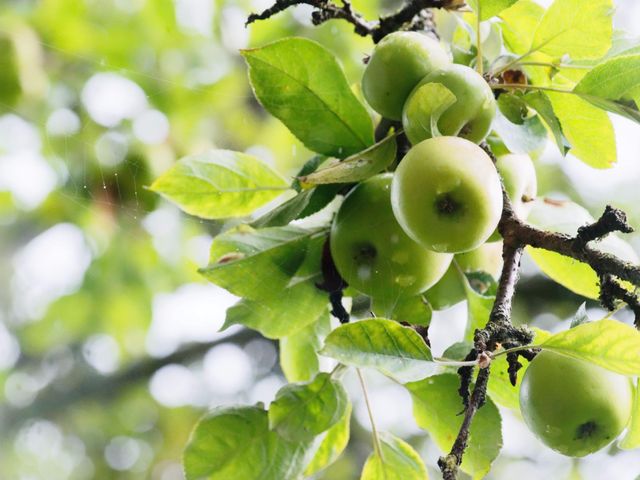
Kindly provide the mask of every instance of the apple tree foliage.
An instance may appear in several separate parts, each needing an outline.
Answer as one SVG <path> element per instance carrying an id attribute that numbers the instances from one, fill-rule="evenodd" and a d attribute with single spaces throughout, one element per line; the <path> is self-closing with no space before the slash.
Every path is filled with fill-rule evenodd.
<path id="1" fill-rule="evenodd" d="M 178 205 L 184 212 L 206 219 L 226 221 L 226 229 L 212 241 L 209 265 L 199 271 L 208 280 L 241 298 L 228 312 L 224 328 L 239 324 L 279 341 L 281 366 L 290 383 L 282 388 L 267 410 L 262 404 L 213 408 L 195 427 L 183 457 L 187 479 L 296 479 L 315 474 L 335 461 L 349 441 L 350 400 L 340 380 L 346 369 L 375 369 L 404 386 L 413 400 L 415 421 L 445 453 L 462 437 L 467 446 L 452 456 L 462 470 L 477 479 L 488 473 L 503 444 L 498 406 L 518 410 L 518 387 L 528 363 L 519 364 L 514 352 L 547 350 L 586 361 L 634 379 L 640 375 L 640 333 L 632 327 L 612 319 L 586 322 L 553 335 L 541 330 L 510 352 L 494 340 L 486 351 L 469 353 L 478 331 L 493 325 L 495 305 L 514 295 L 505 276 L 496 281 L 491 274 L 475 272 L 462 275 L 469 313 L 465 345 L 453 345 L 441 359 L 433 356 L 425 333 L 431 313 L 428 301 L 403 301 L 387 318 L 371 317 L 367 308 L 358 309 L 358 292 L 331 281 L 331 259 L 325 248 L 332 215 L 325 215 L 311 227 L 302 220 L 331 208 L 356 184 L 380 172 L 393 171 L 402 155 L 402 129 L 391 125 L 378 134 L 384 122 L 363 103 L 359 89 L 349 84 L 338 60 L 328 48 L 310 39 L 291 37 L 242 51 L 255 96 L 265 110 L 282 122 L 315 156 L 302 165 L 296 178 L 284 178 L 260 158 L 241 152 L 214 150 L 183 158 L 154 182 L 151 189 Z M 640 122 L 640 42 L 612 29 L 612 0 L 556 0 L 546 9 L 531 0 L 469 0 L 467 9 L 463 2 L 407 2 L 404 21 L 398 15 L 368 23 L 344 2 L 278 2 L 258 19 L 265 19 L 295 4 L 312 4 L 316 24 L 336 17 L 354 23 L 355 33 L 378 40 L 397 29 L 424 29 L 437 32 L 456 62 L 468 65 L 482 74 L 496 96 L 498 108 L 487 143 L 498 153 L 535 154 L 550 140 L 563 156 L 570 153 L 594 169 L 615 168 L 616 156 L 614 132 L 608 112 Z M 596 221 L 581 206 L 568 202 L 537 200 L 527 225 L 517 224 L 514 231 L 532 259 L 550 279 L 586 298 L 602 300 L 609 309 L 618 308 L 617 298 L 639 311 L 633 290 L 639 276 L 632 270 L 639 262 L 630 246 L 608 229 L 582 242 L 606 236 L 595 248 L 579 244 L 577 232 Z M 406 441 L 374 428 L 372 451 L 362 470 L 362 479 L 425 479 L 428 475 L 422 459 Z M 467 388 L 474 375 L 492 371 L 481 402 L 474 394 L 461 400 L 458 367 L 467 368 Z M 452 91 L 432 85 L 422 107 L 436 116 L 452 102 Z M 636 401 L 629 428 L 619 444 L 626 449 L 640 448 L 640 410 Z M 326 371 L 320 368 L 320 357 L 333 359 L 334 368 Z M 446 479 L 452 468 L 441 465 Z M 458 415 L 467 406 L 467 416 Z M 612 271 L 621 266 L 631 270 Z"/>

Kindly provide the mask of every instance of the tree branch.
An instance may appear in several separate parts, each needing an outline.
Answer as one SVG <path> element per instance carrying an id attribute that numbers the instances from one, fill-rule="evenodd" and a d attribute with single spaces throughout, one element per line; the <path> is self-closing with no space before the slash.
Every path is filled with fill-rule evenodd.
<path id="1" fill-rule="evenodd" d="M 296 5 L 310 5 L 315 9 L 312 14 L 312 21 L 314 25 L 319 25 L 333 19 L 339 19 L 344 20 L 353 25 L 355 33 L 363 37 L 370 36 L 376 44 L 387 35 L 399 30 L 428 30 L 435 33 L 431 16 L 426 10 L 430 8 L 436 8 L 457 9 L 464 5 L 464 1 L 458 0 L 408 0 L 404 6 L 394 13 L 381 17 L 376 21 L 368 21 L 359 13 L 354 11 L 349 0 L 342 0 L 342 7 L 329 0 L 276 0 L 272 6 L 260 13 L 251 14 L 247 19 L 246 26 L 260 20 L 265 20 Z"/>

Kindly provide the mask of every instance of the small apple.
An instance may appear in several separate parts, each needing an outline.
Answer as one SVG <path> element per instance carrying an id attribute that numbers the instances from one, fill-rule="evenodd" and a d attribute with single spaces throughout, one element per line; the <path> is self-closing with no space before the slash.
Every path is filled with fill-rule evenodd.
<path id="1" fill-rule="evenodd" d="M 351 286 L 368 295 L 386 307 L 398 299 L 416 295 L 433 285 L 443 276 L 451 261 L 452 255 L 433 252 L 423 247 L 407 236 L 395 219 L 391 206 L 390 197 L 392 174 L 380 174 L 360 183 L 348 194 L 340 207 L 332 225 L 330 237 L 330 244 L 332 256 L 338 271 Z"/>
<path id="2" fill-rule="evenodd" d="M 364 71 L 362 82 L 362 90 L 365 98 L 371 107 L 381 115 L 392 120 L 401 120 L 403 106 L 409 94 L 422 78 L 428 74 L 449 64 L 451 60 L 448 54 L 438 41 L 420 33 L 403 31 L 391 33 L 376 45 Z"/>
<path id="3" fill-rule="evenodd" d="M 408 97 L 403 109 L 402 120 L 405 132 L 412 144 L 436 136 L 432 129 L 432 112 L 424 109 L 423 103 L 431 100 L 424 95 L 431 95 L 430 90 L 420 88 L 431 83 L 439 83 L 451 91 L 456 98 L 455 102 L 443 111 L 437 121 L 437 125 L 440 135 L 463 137 L 475 143 L 479 143 L 489 134 L 496 110 L 496 103 L 492 90 L 482 76 L 471 68 L 463 65 L 451 64 L 444 69 L 431 73 L 421 80 Z"/>
<path id="4" fill-rule="evenodd" d="M 500 218 L 502 209 L 502 193 L 500 180 L 496 169 L 488 155 L 474 143 L 460 137 L 436 137 L 419 143 L 410 149 L 400 162 L 393 179 L 391 191 L 391 201 L 394 213 L 400 225 L 409 236 L 427 248 L 438 252 L 457 253 L 473 250 L 483 244 L 495 229 Z"/>
<path id="5" fill-rule="evenodd" d="M 486 243 L 474 250 L 464 253 L 456 254 L 451 265 L 443 277 L 432 287 L 423 294 L 434 310 L 445 310 L 467 298 L 462 273 L 485 272 L 496 278 L 499 274 L 502 267 L 502 242 L 493 243 Z"/>
<path id="6" fill-rule="evenodd" d="M 631 414 L 633 394 L 630 379 L 590 363 L 549 351 L 542 351 L 535 358 L 525 372 L 520 389 L 520 408 L 526 424 L 533 433 L 548 447 L 565 455 L 575 457 L 581 457 L 599 450 L 611 442 L 620 434 L 627 424 Z"/>
<path id="7" fill-rule="evenodd" d="M 537 193 L 537 181 L 535 168 L 531 159 L 527 154 L 507 154 L 498 156 L 496 166 L 501 177 L 515 213 L 520 219 L 525 220 L 528 216 L 533 206 L 533 200 L 535 200 Z M 499 232 L 495 231 L 489 239 L 489 243 L 501 239 Z"/>

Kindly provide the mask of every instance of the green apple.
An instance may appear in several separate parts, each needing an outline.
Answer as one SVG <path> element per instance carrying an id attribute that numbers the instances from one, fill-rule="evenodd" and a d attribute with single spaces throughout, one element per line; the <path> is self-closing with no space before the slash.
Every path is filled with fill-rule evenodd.
<path id="1" fill-rule="evenodd" d="M 452 260 L 452 255 L 433 252 L 421 246 L 406 235 L 394 217 L 390 201 L 390 193 L 392 174 L 380 174 L 356 186 L 346 197 L 338 211 L 332 225 L 330 237 L 330 246 L 333 259 L 338 271 L 349 284 L 386 307 L 398 299 L 416 295 L 436 283 L 444 274 Z"/>
<path id="2" fill-rule="evenodd" d="M 537 179 L 534 165 L 530 157 L 525 154 L 508 154 L 497 157 L 496 167 L 501 177 L 515 213 L 521 220 L 526 220 L 533 206 L 533 200 L 535 200 L 537 193 Z M 491 242 L 501 239 L 500 234 L 496 230 L 488 240 Z"/>
<path id="3" fill-rule="evenodd" d="M 444 69 L 429 74 L 416 86 L 407 99 L 403 109 L 402 118 L 404 130 L 411 143 L 415 144 L 423 140 L 437 136 L 436 132 L 432 132 L 432 120 L 437 120 L 437 126 L 440 135 L 463 137 L 475 143 L 479 143 L 489 134 L 496 110 L 496 103 L 492 90 L 482 76 L 471 68 L 463 65 L 452 64 Z M 430 101 L 431 90 L 422 87 L 431 83 L 437 83 L 443 85 L 456 97 L 455 101 L 443 111 L 437 119 L 431 119 L 433 112 L 439 112 L 438 108 L 434 110 L 424 108 Z"/>
<path id="4" fill-rule="evenodd" d="M 549 351 L 542 351 L 532 362 L 525 372 L 520 391 L 520 408 L 526 424 L 529 428 L 545 445 L 567 456 L 579 457 L 595 452 L 610 443 L 622 432 L 630 418 L 633 397 L 631 383 L 628 378 L 583 361 Z"/>
<path id="5" fill-rule="evenodd" d="M 496 278 L 499 274 L 502 267 L 502 242 L 484 243 L 478 248 L 469 252 L 456 254 L 451 265 L 443 277 L 432 287 L 423 294 L 434 310 L 445 310 L 467 298 L 462 273 L 485 272 Z"/>
<path id="6" fill-rule="evenodd" d="M 371 107 L 384 117 L 394 120 L 401 120 L 403 106 L 408 96 L 413 89 L 427 74 L 444 67 L 450 63 L 449 55 L 439 42 L 423 34 L 415 32 L 396 32 L 386 36 L 374 49 L 365 69 L 362 80 L 362 90 L 365 98 Z"/>
<path id="7" fill-rule="evenodd" d="M 487 154 L 474 143 L 460 137 L 436 137 L 419 143 L 410 149 L 400 162 L 393 179 L 391 191 L 391 201 L 394 213 L 399 223 L 407 234 L 425 247 L 438 252 L 457 253 L 473 250 L 483 244 L 495 229 L 500 218 L 502 209 L 502 193 L 500 180 L 494 164 Z"/>

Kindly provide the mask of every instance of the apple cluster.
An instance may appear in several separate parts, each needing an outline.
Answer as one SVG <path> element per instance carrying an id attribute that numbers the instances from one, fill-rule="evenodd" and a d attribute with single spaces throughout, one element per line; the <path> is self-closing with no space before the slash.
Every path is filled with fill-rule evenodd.
<path id="1" fill-rule="evenodd" d="M 418 32 L 396 32 L 385 37 L 375 48 L 369 59 L 362 78 L 362 91 L 369 105 L 383 117 L 399 122 L 412 146 L 392 173 L 380 174 L 357 185 L 346 197 L 333 222 L 330 243 L 335 265 L 350 287 L 371 297 L 376 314 L 393 318 L 395 309 L 406 299 L 422 295 L 436 311 L 447 308 L 465 299 L 464 273 L 480 271 L 496 276 L 501 268 L 501 239 L 497 229 L 503 206 L 501 178 L 518 214 L 524 218 L 537 191 L 535 171 L 530 158 L 526 155 L 508 153 L 499 157 L 497 166 L 478 144 L 488 136 L 496 110 L 496 104 L 492 91 L 482 76 L 469 67 L 452 63 L 449 53 L 435 40 Z"/>
<path id="2" fill-rule="evenodd" d="M 382 317 L 397 318 L 406 300 L 420 296 L 435 310 L 445 309 L 463 300 L 466 295 L 466 273 L 481 271 L 496 277 L 501 269 L 501 238 L 497 228 L 503 206 L 502 184 L 518 217 L 525 219 L 537 192 L 536 174 L 532 161 L 527 155 L 507 153 L 498 157 L 496 165 L 478 144 L 489 135 L 497 104 L 487 82 L 472 68 L 451 63 L 449 55 L 436 40 L 415 32 L 396 32 L 383 39 L 372 52 L 362 80 L 362 89 L 368 104 L 382 116 L 400 122 L 412 146 L 392 173 L 379 174 L 359 184 L 348 193 L 333 222 L 330 239 L 331 252 L 337 269 L 350 287 L 371 297 L 373 311 Z M 524 375 L 520 393 L 520 406 L 525 423 L 547 446 L 566 455 L 582 456 L 602 448 L 620 434 L 629 419 L 632 401 L 631 385 L 628 379 L 583 361 L 544 351 L 535 358 Z"/>

